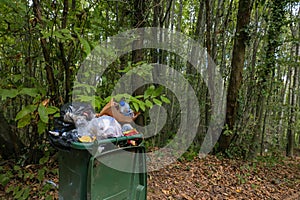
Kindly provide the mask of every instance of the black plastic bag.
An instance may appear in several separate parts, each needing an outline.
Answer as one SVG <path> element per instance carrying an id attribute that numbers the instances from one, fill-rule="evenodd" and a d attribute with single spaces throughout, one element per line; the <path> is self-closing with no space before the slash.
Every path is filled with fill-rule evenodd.
<path id="1" fill-rule="evenodd" d="M 73 123 L 64 122 L 64 121 L 63 117 L 58 117 L 54 118 L 54 131 L 61 133 L 70 131 L 74 129 L 76 129 L 75 124 Z"/>
<path id="2" fill-rule="evenodd" d="M 64 133 L 60 134 L 57 136 L 50 133 L 48 135 L 49 140 L 51 145 L 60 150 L 70 150 L 72 141 L 73 142 L 78 142 L 78 134 L 77 129 L 74 129 L 67 132 L 62 132 Z"/>
<path id="3" fill-rule="evenodd" d="M 54 118 L 54 130 L 49 132 L 49 140 L 52 145 L 57 148 L 62 149 L 69 149 L 72 142 L 77 142 L 79 136 L 77 127 L 83 127 L 87 126 L 89 121 L 95 117 L 95 113 L 94 109 L 90 104 L 78 102 L 71 102 L 73 103 L 68 103 L 62 106 L 60 110 L 60 117 Z"/>

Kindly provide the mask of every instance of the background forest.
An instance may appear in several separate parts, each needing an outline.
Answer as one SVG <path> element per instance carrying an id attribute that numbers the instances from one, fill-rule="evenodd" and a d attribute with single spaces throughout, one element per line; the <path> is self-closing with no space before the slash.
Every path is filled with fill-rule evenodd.
<path id="1" fill-rule="evenodd" d="M 224 86 L 228 88 L 226 111 L 226 122 L 218 143 L 215 147 L 213 153 L 221 153 L 230 157 L 240 157 L 251 160 L 260 154 L 280 155 L 285 152 L 287 156 L 293 156 L 300 144 L 300 129 L 299 110 L 300 100 L 299 87 L 300 3 L 295 0 L 180 0 L 129 0 L 113 1 L 91 0 L 55 0 L 51 1 L 29 0 L 1 0 L 0 5 L 1 12 L 0 17 L 0 75 L 1 79 L 0 86 L 0 153 L 3 160 L 18 157 L 19 163 L 38 163 L 50 146 L 47 140 L 47 131 L 52 128 L 52 120 L 63 104 L 72 101 L 72 92 L 76 74 L 81 64 L 97 44 L 104 42 L 108 37 L 133 28 L 146 27 L 160 27 L 180 32 L 198 41 L 206 50 L 220 70 Z M 210 94 L 200 75 L 177 56 L 163 50 L 137 50 L 122 57 L 111 65 L 102 78 L 102 85 L 97 88 L 97 100 L 94 104 L 98 112 L 106 104 L 114 86 L 124 71 L 141 63 L 154 63 L 167 64 L 183 74 L 196 91 L 199 102 L 201 115 L 197 136 L 189 150 L 189 155 L 197 155 L 210 120 L 211 112 Z M 140 120 L 140 124 L 147 122 L 147 109 L 154 104 L 166 106 L 168 113 L 168 120 L 160 134 L 146 140 L 149 147 L 161 147 L 176 134 L 180 109 L 177 101 L 170 91 L 157 85 L 142 87 L 132 95 L 140 95 L 151 91 L 154 97 L 145 103 L 141 98 L 135 107 L 144 112 L 144 119 Z"/>
<path id="2" fill-rule="evenodd" d="M 225 121 L 221 136 L 211 153 L 235 159 L 222 161 L 209 157 L 200 165 L 196 158 L 212 117 L 212 100 L 208 88 L 200 74 L 178 55 L 159 49 L 145 49 L 133 51 L 121 57 L 109 66 L 101 78 L 101 85 L 95 88 L 86 86 L 86 90 L 94 90 L 96 95 L 93 104 L 98 112 L 106 105 L 117 82 L 128 70 L 139 67 L 141 76 L 149 71 L 149 63 L 164 64 L 170 66 L 186 78 L 196 93 L 199 103 L 201 116 L 193 143 L 183 157 L 194 162 L 188 165 L 184 163 L 173 165 L 161 172 L 150 174 L 149 179 L 149 195 L 156 199 L 165 195 L 165 199 L 173 192 L 185 199 L 193 199 L 186 196 L 194 191 L 213 186 L 218 176 L 228 179 L 220 185 L 228 183 L 234 195 L 257 188 L 262 189 L 259 199 L 269 194 L 270 199 L 275 198 L 271 191 L 284 192 L 291 191 L 283 188 L 295 187 L 293 191 L 297 191 L 299 168 L 287 170 L 285 166 L 266 169 L 258 164 L 243 165 L 235 160 L 255 160 L 262 156 L 270 156 L 275 159 L 284 156 L 292 157 L 300 152 L 300 109 L 300 68 L 300 2 L 295 0 L 110 0 L 0 0 L 0 7 L 0 138 L 0 153 L 1 161 L 0 188 L 15 199 L 32 197 L 38 199 L 53 199 L 53 192 L 51 188 L 55 184 L 49 180 L 57 180 L 57 163 L 54 156 L 55 151 L 48 141 L 47 132 L 53 128 L 53 118 L 59 114 L 59 108 L 64 104 L 72 101 L 76 75 L 86 57 L 93 51 L 98 44 L 103 44 L 110 37 L 133 28 L 150 27 L 157 27 L 179 32 L 197 41 L 209 54 L 222 75 L 224 88 L 227 88 Z M 180 106 L 174 94 L 165 87 L 155 84 L 148 84 L 135 91 L 131 98 L 131 107 L 143 113 L 137 121 L 140 125 L 149 123 L 149 109 L 154 105 L 163 105 L 167 111 L 167 121 L 160 133 L 147 139 L 145 144 L 149 150 L 164 146 L 175 136 L 180 122 Z M 195 180 L 188 193 L 180 193 L 180 188 L 165 189 L 172 183 L 164 184 L 162 173 L 169 173 L 167 169 L 172 169 L 179 177 L 177 183 L 191 177 L 183 175 L 191 169 L 205 182 L 207 176 L 212 178 L 203 186 Z M 232 175 L 210 173 L 216 162 L 223 165 L 214 168 L 219 173 L 228 170 Z M 264 178 L 266 171 L 274 172 L 271 177 L 281 176 L 280 180 L 275 178 L 268 182 Z M 81 101 L 90 101 L 91 97 L 81 95 Z M 195 200 L 206 196 L 194 193 Z M 189 180 L 183 181 L 182 185 L 190 184 Z M 108 57 L 110 52 L 102 50 Z M 284 176 L 284 169 L 290 174 Z M 159 191 L 153 190 L 158 185 Z M 208 198 L 213 193 L 206 193 Z M 154 183 L 155 177 L 160 181 Z M 278 199 L 283 199 L 280 193 Z M 277 188 L 273 189 L 274 183 Z"/>

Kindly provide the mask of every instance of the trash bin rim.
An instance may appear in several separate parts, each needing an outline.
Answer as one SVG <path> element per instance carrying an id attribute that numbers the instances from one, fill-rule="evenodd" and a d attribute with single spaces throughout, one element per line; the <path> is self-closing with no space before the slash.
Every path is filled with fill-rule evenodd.
<path id="1" fill-rule="evenodd" d="M 76 149 L 83 150 L 88 149 L 92 149 L 96 146 L 100 145 L 101 144 L 112 143 L 116 142 L 129 140 L 136 139 L 143 139 L 143 134 L 138 134 L 130 136 L 126 136 L 111 138 L 101 140 L 97 140 L 94 142 L 85 143 L 77 142 L 72 142 L 71 144 L 71 148 Z"/>

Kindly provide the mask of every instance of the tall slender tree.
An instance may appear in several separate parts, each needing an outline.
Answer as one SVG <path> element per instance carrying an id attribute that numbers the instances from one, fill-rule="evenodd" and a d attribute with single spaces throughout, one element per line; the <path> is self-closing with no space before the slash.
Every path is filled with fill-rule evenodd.
<path id="1" fill-rule="evenodd" d="M 242 82 L 242 76 L 245 59 L 245 55 L 246 45 L 249 39 L 248 25 L 249 25 L 252 7 L 252 0 L 240 0 L 239 2 L 237 18 L 236 30 L 232 55 L 231 68 L 230 78 L 229 82 L 227 98 L 226 113 L 226 117 L 225 121 L 226 125 L 219 139 L 219 145 L 218 152 L 225 152 L 227 148 L 228 148 L 230 144 L 234 134 L 234 130 L 237 117 L 238 101 L 239 93 Z"/>

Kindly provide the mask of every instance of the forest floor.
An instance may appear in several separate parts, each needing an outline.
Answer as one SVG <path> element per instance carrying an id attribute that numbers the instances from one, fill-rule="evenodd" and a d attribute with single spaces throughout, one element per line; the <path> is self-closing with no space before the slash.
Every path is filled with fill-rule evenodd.
<path id="1" fill-rule="evenodd" d="M 202 159 L 196 158 L 190 161 L 178 161 L 167 166 L 157 171 L 148 172 L 148 185 L 147 200 L 169 199 L 184 200 L 217 199 L 291 199 L 300 200 L 300 158 L 276 160 L 265 158 L 255 162 L 247 162 L 239 160 L 219 158 L 212 156 L 208 156 Z M 10 162 L 6 162 L 0 166 L 0 183 L 5 183 L 5 187 L 0 184 L 0 199 L 31 199 L 57 199 L 58 195 L 58 189 L 52 185 L 58 184 L 57 167 L 57 162 L 50 158 L 45 164 L 37 165 L 29 165 L 22 167 L 17 166 Z M 5 179 L 8 175 L 9 179 Z"/>
<path id="2" fill-rule="evenodd" d="M 276 199 L 280 200 L 285 199 L 291 199 L 300 200 L 300 159 L 289 159 L 283 160 L 279 163 L 273 162 L 272 160 L 255 162 L 250 162 L 228 159 L 219 159 L 214 156 L 208 156 L 203 159 L 197 158 L 188 162 L 176 162 L 161 170 L 149 173 L 148 178 L 148 199 L 154 200 L 161 199 L 195 200 L 220 199 Z"/>

